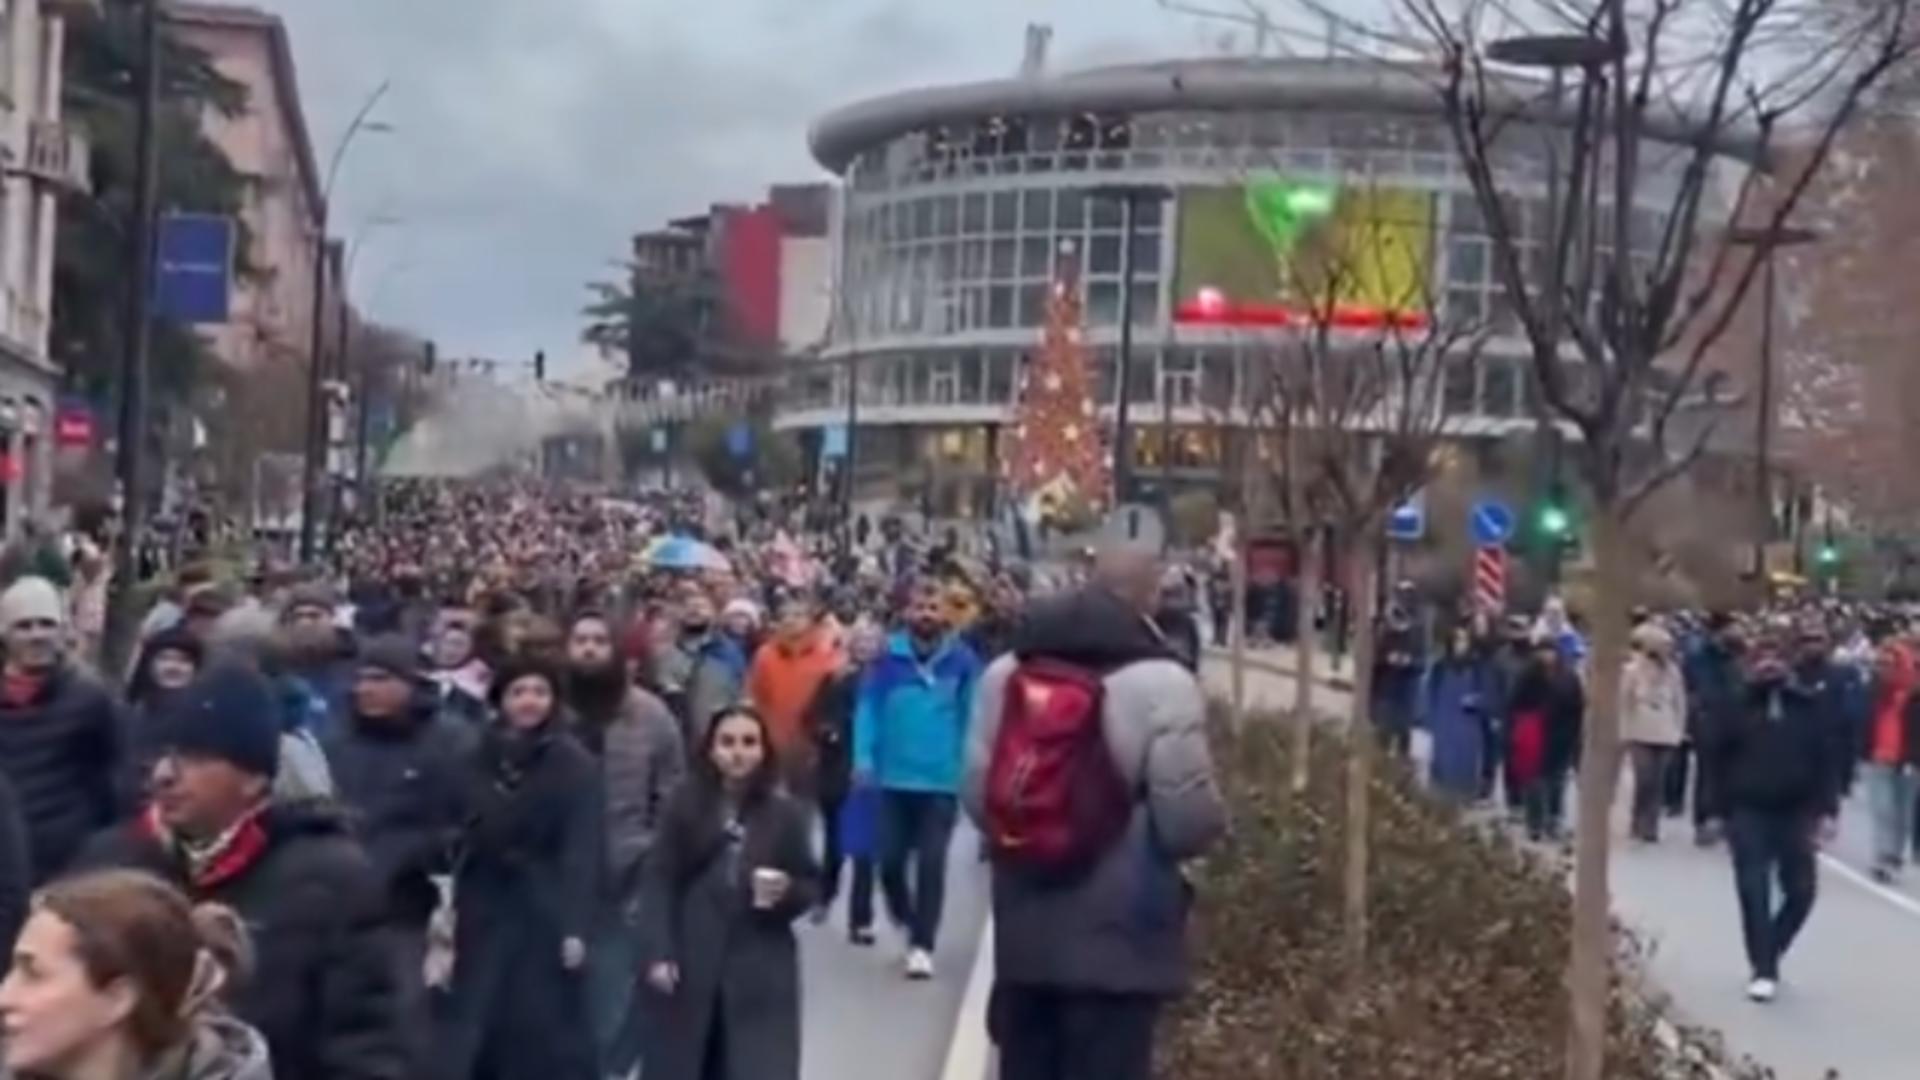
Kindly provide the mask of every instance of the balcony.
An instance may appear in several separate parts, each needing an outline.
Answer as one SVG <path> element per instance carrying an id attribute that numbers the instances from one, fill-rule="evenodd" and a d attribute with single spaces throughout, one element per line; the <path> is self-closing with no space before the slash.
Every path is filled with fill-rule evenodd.
<path id="1" fill-rule="evenodd" d="M 21 172 L 37 183 L 45 185 L 60 193 L 82 195 L 90 193 L 90 146 L 77 131 L 58 121 L 36 120 L 30 123 L 27 155 Z"/>

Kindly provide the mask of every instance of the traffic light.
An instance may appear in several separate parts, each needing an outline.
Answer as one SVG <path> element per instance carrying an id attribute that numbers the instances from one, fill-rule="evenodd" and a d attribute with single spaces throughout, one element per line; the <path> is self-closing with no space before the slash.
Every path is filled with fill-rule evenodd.
<path id="1" fill-rule="evenodd" d="M 1547 538 L 1564 540 L 1571 530 L 1572 523 L 1571 516 L 1566 508 L 1556 501 L 1548 501 L 1541 506 L 1538 513 L 1538 522 L 1541 533 Z"/>
<path id="2" fill-rule="evenodd" d="M 423 361 L 423 374 L 430 376 L 434 373 L 437 362 L 437 348 L 435 342 L 429 341 L 424 344 Z"/>
<path id="3" fill-rule="evenodd" d="M 1837 567 L 1841 559 L 1840 550 L 1833 540 L 1827 539 L 1819 547 L 1816 554 L 1817 565 L 1823 570 L 1829 571 Z"/>
<path id="4" fill-rule="evenodd" d="M 537 351 L 533 361 L 535 377 L 537 382 L 544 382 L 546 377 L 546 356 L 544 351 Z"/>

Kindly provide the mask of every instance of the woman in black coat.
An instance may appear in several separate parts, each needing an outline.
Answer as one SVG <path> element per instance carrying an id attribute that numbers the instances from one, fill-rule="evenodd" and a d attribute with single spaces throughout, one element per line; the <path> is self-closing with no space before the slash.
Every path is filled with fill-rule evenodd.
<path id="1" fill-rule="evenodd" d="M 736 706 L 722 711 L 708 728 L 689 779 L 671 801 L 648 866 L 650 883 L 642 909 L 647 925 L 647 981 L 660 1000 L 658 1038 L 645 1063 L 647 1080 L 797 1080 L 800 1069 L 800 996 L 798 951 L 791 924 L 812 906 L 818 892 L 818 871 L 811 849 L 809 811 L 777 789 L 778 768 L 763 719 L 748 707 Z"/>
<path id="2" fill-rule="evenodd" d="M 807 713 L 807 723 L 817 753 L 816 794 L 824 841 L 822 889 L 814 916 L 816 923 L 824 923 L 839 893 L 843 868 L 848 858 L 843 816 L 853 791 L 852 776 L 853 723 L 859 687 L 866 670 L 885 646 L 884 632 L 872 622 L 859 622 L 850 630 L 847 666 L 821 685 Z M 850 940 L 856 945 L 871 946 L 875 940 L 872 928 L 875 866 L 871 850 L 852 854 L 853 880 L 848 927 Z"/>
<path id="3" fill-rule="evenodd" d="M 597 1070 L 583 989 L 585 947 L 597 881 L 600 798 L 597 767 L 588 752 L 566 730 L 560 707 L 560 675 L 541 659 L 523 658 L 507 661 L 498 672 L 489 697 L 497 713 L 470 762 L 464 785 L 466 823 L 456 857 L 454 966 L 442 1060 L 448 1080 L 594 1080 Z"/>

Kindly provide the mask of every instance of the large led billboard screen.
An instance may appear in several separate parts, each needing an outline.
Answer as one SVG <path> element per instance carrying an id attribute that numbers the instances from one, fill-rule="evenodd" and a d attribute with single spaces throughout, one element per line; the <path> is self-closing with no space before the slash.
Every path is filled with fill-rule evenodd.
<path id="1" fill-rule="evenodd" d="M 1417 326 L 1426 322 L 1436 203 L 1432 192 L 1265 175 L 1235 186 L 1185 188 L 1178 193 L 1179 230 L 1175 281 L 1177 322 L 1225 325 L 1301 325 L 1325 319 L 1344 326 Z"/>

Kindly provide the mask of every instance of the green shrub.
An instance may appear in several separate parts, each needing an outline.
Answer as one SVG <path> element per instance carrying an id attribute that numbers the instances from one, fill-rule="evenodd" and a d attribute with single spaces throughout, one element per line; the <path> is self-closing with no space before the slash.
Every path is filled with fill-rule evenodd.
<path id="1" fill-rule="evenodd" d="M 1341 873 L 1344 860 L 1344 761 L 1336 739 L 1318 738 L 1310 792 L 1298 803 L 1287 794 L 1288 758 L 1284 724 L 1255 722 L 1236 742 L 1216 723 L 1216 752 L 1235 822 L 1232 838 L 1196 870 L 1196 986 L 1177 1008 L 1162 1046 L 1161 1075 L 1186 1080 L 1552 1080 L 1562 1075 L 1570 907 L 1564 871 L 1512 842 L 1502 830 L 1474 825 L 1420 792 L 1402 769 L 1384 768 L 1373 792 L 1371 942 L 1367 971 L 1351 993 L 1341 934 Z M 1698 1062 L 1719 1057 L 1691 1035 L 1682 1054 L 1657 1037 L 1658 1011 L 1639 994 L 1638 948 L 1624 936 L 1610 1025 L 1609 1076 L 1621 1080 L 1702 1080 L 1715 1075 Z"/>

